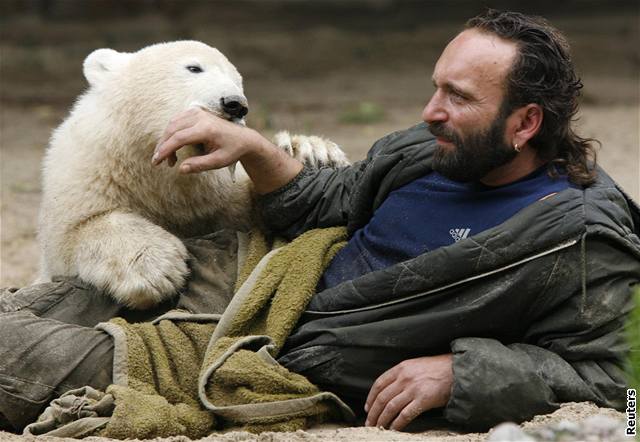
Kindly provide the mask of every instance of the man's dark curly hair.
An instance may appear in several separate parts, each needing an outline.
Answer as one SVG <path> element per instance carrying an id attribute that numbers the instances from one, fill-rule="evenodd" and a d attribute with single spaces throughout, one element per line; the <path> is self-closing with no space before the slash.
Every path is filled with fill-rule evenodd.
<path id="1" fill-rule="evenodd" d="M 577 76 L 571 59 L 569 45 L 563 34 L 541 17 L 528 16 L 517 12 L 506 12 L 490 9 L 485 12 L 469 20 L 465 25 L 465 29 L 474 29 L 493 34 L 517 44 L 518 52 L 507 78 L 505 105 L 509 113 L 519 107 L 532 103 L 540 105 L 543 110 L 543 120 L 539 132 L 530 140 L 530 144 L 536 149 L 540 157 L 549 162 L 550 173 L 556 176 L 558 168 L 565 170 L 570 180 L 578 185 L 590 185 L 595 179 L 596 152 L 593 144 L 596 140 L 581 137 L 576 134 L 571 126 L 578 109 L 578 100 L 583 84 Z"/>

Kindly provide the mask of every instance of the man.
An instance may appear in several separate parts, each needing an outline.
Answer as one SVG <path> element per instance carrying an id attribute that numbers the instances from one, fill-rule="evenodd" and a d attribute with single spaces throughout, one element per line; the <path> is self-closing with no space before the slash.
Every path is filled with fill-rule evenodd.
<path id="1" fill-rule="evenodd" d="M 226 166 L 240 159 L 260 192 L 265 223 L 275 232 L 293 237 L 310 228 L 346 224 L 352 236 L 348 246 L 335 257 L 296 332 L 291 336 L 279 360 L 289 368 L 334 391 L 357 408 L 365 401 L 366 423 L 400 429 L 424 411 L 445 406 L 445 416 L 452 422 L 485 428 L 501 420 L 521 420 L 553 409 L 562 401 L 591 400 L 603 405 L 621 407 L 625 385 L 619 368 L 623 347 L 617 335 L 629 305 L 629 287 L 640 280 L 637 206 L 625 199 L 602 172 L 597 182 L 591 142 L 575 135 L 571 127 L 581 84 L 574 72 L 565 38 L 545 21 L 515 13 L 490 11 L 469 21 L 467 28 L 449 43 L 436 65 L 433 76 L 436 91 L 422 113 L 436 143 L 423 125 L 389 136 L 376 144 L 366 160 L 344 170 L 301 171 L 303 165 L 279 152 L 254 132 L 240 129 L 198 110 L 178 117 L 159 144 L 154 162 L 158 163 L 186 143 L 205 142 L 211 153 L 184 161 L 180 170 L 189 172 Z M 601 199 L 612 198 L 632 207 L 612 216 L 606 232 L 592 226 L 600 216 L 590 212 L 589 205 L 609 205 Z M 461 284 L 463 288 L 447 291 L 425 279 L 438 277 L 427 266 L 437 266 L 444 272 L 459 273 L 459 279 L 449 278 L 449 285 Z M 427 301 L 415 311 L 399 306 L 422 293 Z M 635 232 L 621 246 L 612 231 L 621 229 Z M 459 272 L 444 265 L 448 259 L 451 265 L 477 266 L 477 272 Z M 615 193 L 610 196 L 589 194 L 599 187 Z M 570 235 L 565 223 L 580 223 Z M 459 299 L 435 300 L 444 293 Z M 565 210 L 563 217 L 541 218 Z M 418 217 L 396 215 L 405 212 L 419 213 Z M 461 279 L 490 281 L 463 284 Z M 450 244 L 466 236 L 471 242 Z M 619 224 L 624 217 L 631 223 L 624 227 Z M 485 257 L 506 252 L 509 257 Z M 426 296 L 441 289 L 441 295 Z"/>
<path id="2" fill-rule="evenodd" d="M 232 124 L 198 109 L 175 117 L 158 146 L 152 162 L 172 161 L 176 151 L 186 144 L 204 143 L 209 153 L 183 161 L 179 168 L 187 174 L 241 162 L 254 182 L 264 220 L 272 231 L 291 238 L 318 226 L 347 225 L 351 239 L 322 276 L 318 290 L 278 358 L 280 363 L 339 395 L 366 416 L 366 424 L 401 429 L 426 411 L 444 408 L 444 417 L 453 424 L 483 429 L 504 420 L 520 420 L 555 409 L 560 402 L 590 400 L 604 406 L 623 407 L 625 385 L 620 366 L 626 349 L 619 334 L 630 306 L 630 287 L 640 281 L 640 211 L 590 159 L 591 143 L 574 135 L 571 126 L 581 85 L 574 73 L 565 39 L 544 21 L 515 13 L 490 11 L 469 21 L 467 28 L 451 41 L 436 64 L 432 79 L 437 90 L 423 111 L 424 124 L 387 136 L 375 144 L 366 159 L 347 168 L 312 171 L 276 148 L 255 131 Z M 87 384 L 102 387 L 110 382 L 108 370 L 91 370 L 81 365 L 105 366 L 113 358 L 108 340 L 96 331 L 72 330 L 84 337 L 73 344 L 84 349 L 77 366 L 65 379 L 67 388 Z M 8 407 L 25 404 L 0 393 L 0 412 L 17 423 L 19 416 Z M 38 318 L 28 317 L 29 324 L 39 324 Z"/>

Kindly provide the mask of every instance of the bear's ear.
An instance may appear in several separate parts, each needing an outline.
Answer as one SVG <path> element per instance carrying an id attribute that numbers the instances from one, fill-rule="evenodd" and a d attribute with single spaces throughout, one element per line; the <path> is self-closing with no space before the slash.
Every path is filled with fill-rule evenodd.
<path id="1" fill-rule="evenodd" d="M 124 64 L 131 54 L 127 53 L 121 53 L 114 50 L 105 48 L 96 50 L 89 54 L 84 61 L 83 66 L 84 75 L 90 85 L 94 86 L 100 83 L 105 78 L 117 71 L 119 67 Z"/>

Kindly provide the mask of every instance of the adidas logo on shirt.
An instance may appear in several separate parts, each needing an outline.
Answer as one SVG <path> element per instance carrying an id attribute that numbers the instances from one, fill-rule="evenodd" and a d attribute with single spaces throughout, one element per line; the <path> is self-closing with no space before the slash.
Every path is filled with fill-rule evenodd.
<path id="1" fill-rule="evenodd" d="M 450 234 L 456 242 L 460 241 L 462 239 L 468 238 L 467 237 L 470 232 L 470 228 L 460 228 L 458 229 L 451 229 L 449 232 Z"/>

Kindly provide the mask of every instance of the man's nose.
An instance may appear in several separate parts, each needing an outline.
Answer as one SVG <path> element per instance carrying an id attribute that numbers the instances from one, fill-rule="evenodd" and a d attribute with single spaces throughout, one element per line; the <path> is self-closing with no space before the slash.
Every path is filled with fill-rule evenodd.
<path id="1" fill-rule="evenodd" d="M 247 100 L 245 97 L 238 95 L 233 95 L 221 98 L 221 104 L 224 112 L 234 118 L 241 118 L 245 116 L 248 112 L 248 105 Z"/>
<path id="2" fill-rule="evenodd" d="M 425 107 L 422 113 L 422 118 L 424 122 L 429 123 L 440 122 L 444 122 L 448 120 L 448 115 L 445 109 L 442 105 L 439 97 L 437 91 L 431 98 Z"/>

